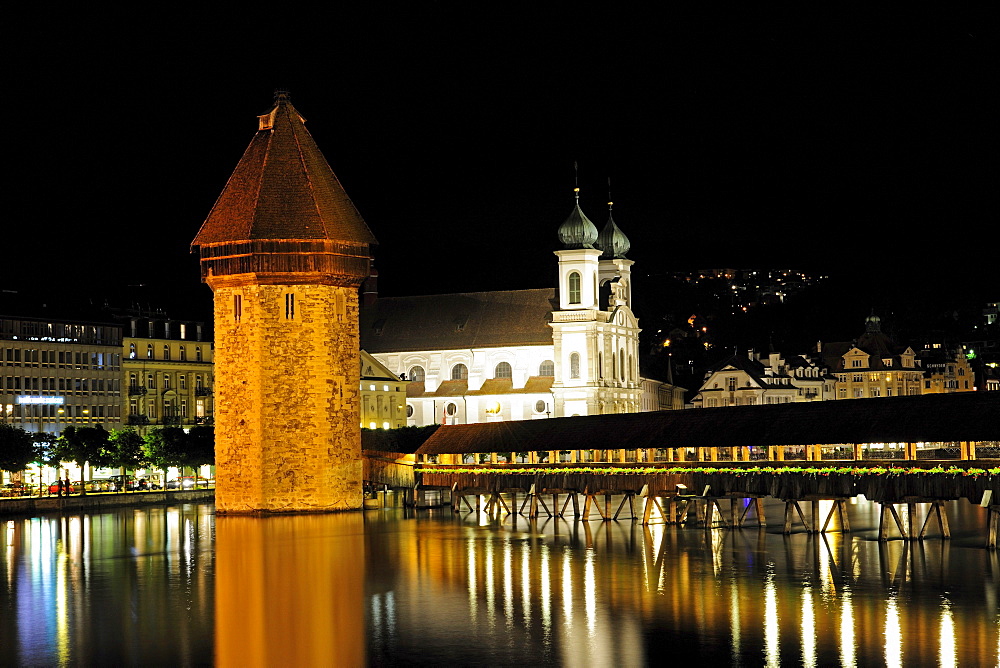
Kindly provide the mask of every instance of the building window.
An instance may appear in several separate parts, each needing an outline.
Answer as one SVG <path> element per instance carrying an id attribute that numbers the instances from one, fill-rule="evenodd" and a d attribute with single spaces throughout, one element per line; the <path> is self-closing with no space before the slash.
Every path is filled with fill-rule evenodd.
<path id="1" fill-rule="evenodd" d="M 575 379 L 580 378 L 580 355 L 574 351 L 570 356 L 570 377 Z"/>
<path id="2" fill-rule="evenodd" d="M 202 350 L 200 346 L 196 347 L 195 351 L 196 357 L 196 361 L 200 362 L 203 361 L 202 356 Z"/>
<path id="3" fill-rule="evenodd" d="M 735 377 L 727 378 L 728 390 L 730 392 L 735 392 L 736 388 L 736 382 L 737 382 Z"/>
<path id="4" fill-rule="evenodd" d="M 182 361 L 186 361 L 186 346 L 181 345 L 179 348 L 179 360 Z"/>
<path id="5" fill-rule="evenodd" d="M 542 400 L 538 400 L 535 405 L 535 413 L 542 413 L 546 412 L 547 404 Z"/>
<path id="6" fill-rule="evenodd" d="M 406 416 L 407 418 L 411 418 L 413 416 L 414 410 L 412 405 L 407 404 L 406 409 Z"/>
<path id="7" fill-rule="evenodd" d="M 425 378 L 425 372 L 423 368 L 419 365 L 410 368 L 409 373 L 409 380 L 416 382 L 424 382 Z"/>
<path id="8" fill-rule="evenodd" d="M 179 376 L 179 387 L 182 391 L 187 389 L 186 376 L 187 375 L 183 374 Z"/>
<path id="9" fill-rule="evenodd" d="M 569 274 L 568 279 L 568 302 L 571 304 L 577 304 L 581 303 L 581 277 L 579 273 L 574 271 Z"/>
<path id="10" fill-rule="evenodd" d="M 453 366 L 451 376 L 451 380 L 468 380 L 468 369 L 466 365 L 460 363 Z"/>
<path id="11" fill-rule="evenodd" d="M 291 293 L 285 295 L 285 315 L 286 319 L 294 319 L 295 315 L 295 295 Z"/>
<path id="12" fill-rule="evenodd" d="M 152 359 L 154 358 L 154 354 L 153 345 L 151 344 L 147 344 L 147 353 L 146 355 L 147 359 Z"/>
<path id="13" fill-rule="evenodd" d="M 233 296 L 233 313 L 234 321 L 238 322 L 241 320 L 242 312 L 242 299 L 241 295 L 237 294 Z"/>
<path id="14" fill-rule="evenodd" d="M 162 359 L 165 360 L 170 360 L 170 352 L 169 345 L 165 344 L 164 343 L 163 350 L 163 355 Z"/>
<path id="15" fill-rule="evenodd" d="M 137 352 L 135 343 L 130 343 L 129 350 L 129 359 L 136 359 L 137 357 Z"/>
<path id="16" fill-rule="evenodd" d="M 494 377 L 499 379 L 502 378 L 507 379 L 512 378 L 512 368 L 510 364 L 506 362 L 501 362 L 496 365 Z"/>
<path id="17" fill-rule="evenodd" d="M 457 409 L 457 405 L 454 403 L 448 403 L 446 407 L 446 412 L 448 416 L 455 416 Z"/>
<path id="18" fill-rule="evenodd" d="M 539 369 L 538 375 L 550 377 L 554 376 L 554 362 L 551 360 L 545 360 L 540 364 Z"/>
<path id="19" fill-rule="evenodd" d="M 164 374 L 163 379 L 163 389 L 165 390 L 169 390 L 170 388 L 170 376 L 166 374 Z"/>
<path id="20" fill-rule="evenodd" d="M 619 349 L 619 365 L 620 379 L 624 382 L 626 377 L 625 356 L 624 349 Z"/>

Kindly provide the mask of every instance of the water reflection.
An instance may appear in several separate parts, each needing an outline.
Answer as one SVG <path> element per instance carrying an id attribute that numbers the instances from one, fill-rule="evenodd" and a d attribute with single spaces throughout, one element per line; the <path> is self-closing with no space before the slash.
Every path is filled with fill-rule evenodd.
<path id="1" fill-rule="evenodd" d="M 215 645 L 217 663 L 222 666 L 333 665 L 361 666 L 365 664 L 365 634 L 363 618 L 365 565 L 363 516 L 356 513 L 331 517 L 301 516 L 259 518 L 226 516 L 216 518 Z M 380 627 L 394 623 L 392 596 L 376 598 Z"/>
<path id="2" fill-rule="evenodd" d="M 955 504 L 950 510 L 955 541 L 877 543 L 877 518 L 865 506 L 849 507 L 854 534 L 782 535 L 779 527 L 733 531 L 615 522 L 507 519 L 483 521 L 482 516 L 390 510 L 341 515 L 262 518 L 215 517 L 211 505 L 128 510 L 99 514 L 4 521 L 0 550 L 0 663 L 39 665 L 93 664 L 110 665 L 436 665 L 644 665 L 695 658 L 702 665 L 996 665 L 1000 659 L 999 571 L 997 555 L 980 548 L 983 526 L 975 506 Z"/>

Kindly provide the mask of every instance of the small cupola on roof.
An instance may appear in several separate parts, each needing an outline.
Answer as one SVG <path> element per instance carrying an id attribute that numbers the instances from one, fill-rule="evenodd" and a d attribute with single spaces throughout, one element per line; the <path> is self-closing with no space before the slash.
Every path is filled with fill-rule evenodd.
<path id="1" fill-rule="evenodd" d="M 630 248 L 630 243 L 627 237 L 616 224 L 612 215 L 612 208 L 613 202 L 608 201 L 609 213 L 607 222 L 601 231 L 596 244 L 597 248 L 603 251 L 600 259 L 623 259 Z"/>
<path id="2" fill-rule="evenodd" d="M 575 202 L 574 207 L 569 216 L 558 228 L 558 237 L 566 250 L 579 249 L 593 249 L 598 237 L 598 231 L 596 227 L 581 210 L 579 204 L 579 187 L 574 188 L 575 196 Z"/>
<path id="3" fill-rule="evenodd" d="M 372 245 L 378 243 L 304 125 L 306 121 L 291 104 L 287 91 L 275 91 L 274 106 L 266 113 L 258 116 L 258 130 L 191 245 L 200 249 L 203 277 L 248 275 L 310 274 L 309 282 L 356 283 L 368 277 Z"/>

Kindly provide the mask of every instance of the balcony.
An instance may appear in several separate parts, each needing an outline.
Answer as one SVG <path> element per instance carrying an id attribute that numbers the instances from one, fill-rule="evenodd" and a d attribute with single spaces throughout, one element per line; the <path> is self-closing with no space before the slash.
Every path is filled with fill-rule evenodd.
<path id="1" fill-rule="evenodd" d="M 143 385 L 129 385 L 128 392 L 128 396 L 142 396 L 147 394 L 147 388 Z"/>

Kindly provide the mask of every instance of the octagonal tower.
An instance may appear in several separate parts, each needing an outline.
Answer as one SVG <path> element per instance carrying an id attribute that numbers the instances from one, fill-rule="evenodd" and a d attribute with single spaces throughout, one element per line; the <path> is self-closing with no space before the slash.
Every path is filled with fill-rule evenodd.
<path id="1" fill-rule="evenodd" d="M 324 512 L 359 508 L 363 505 L 359 402 L 358 286 L 370 274 L 371 246 L 377 242 L 303 124 L 305 120 L 290 103 L 287 93 L 278 91 L 273 109 L 259 117 L 259 129 L 191 245 L 200 250 L 202 278 L 214 292 L 216 412 L 216 509 L 218 513 Z"/>

